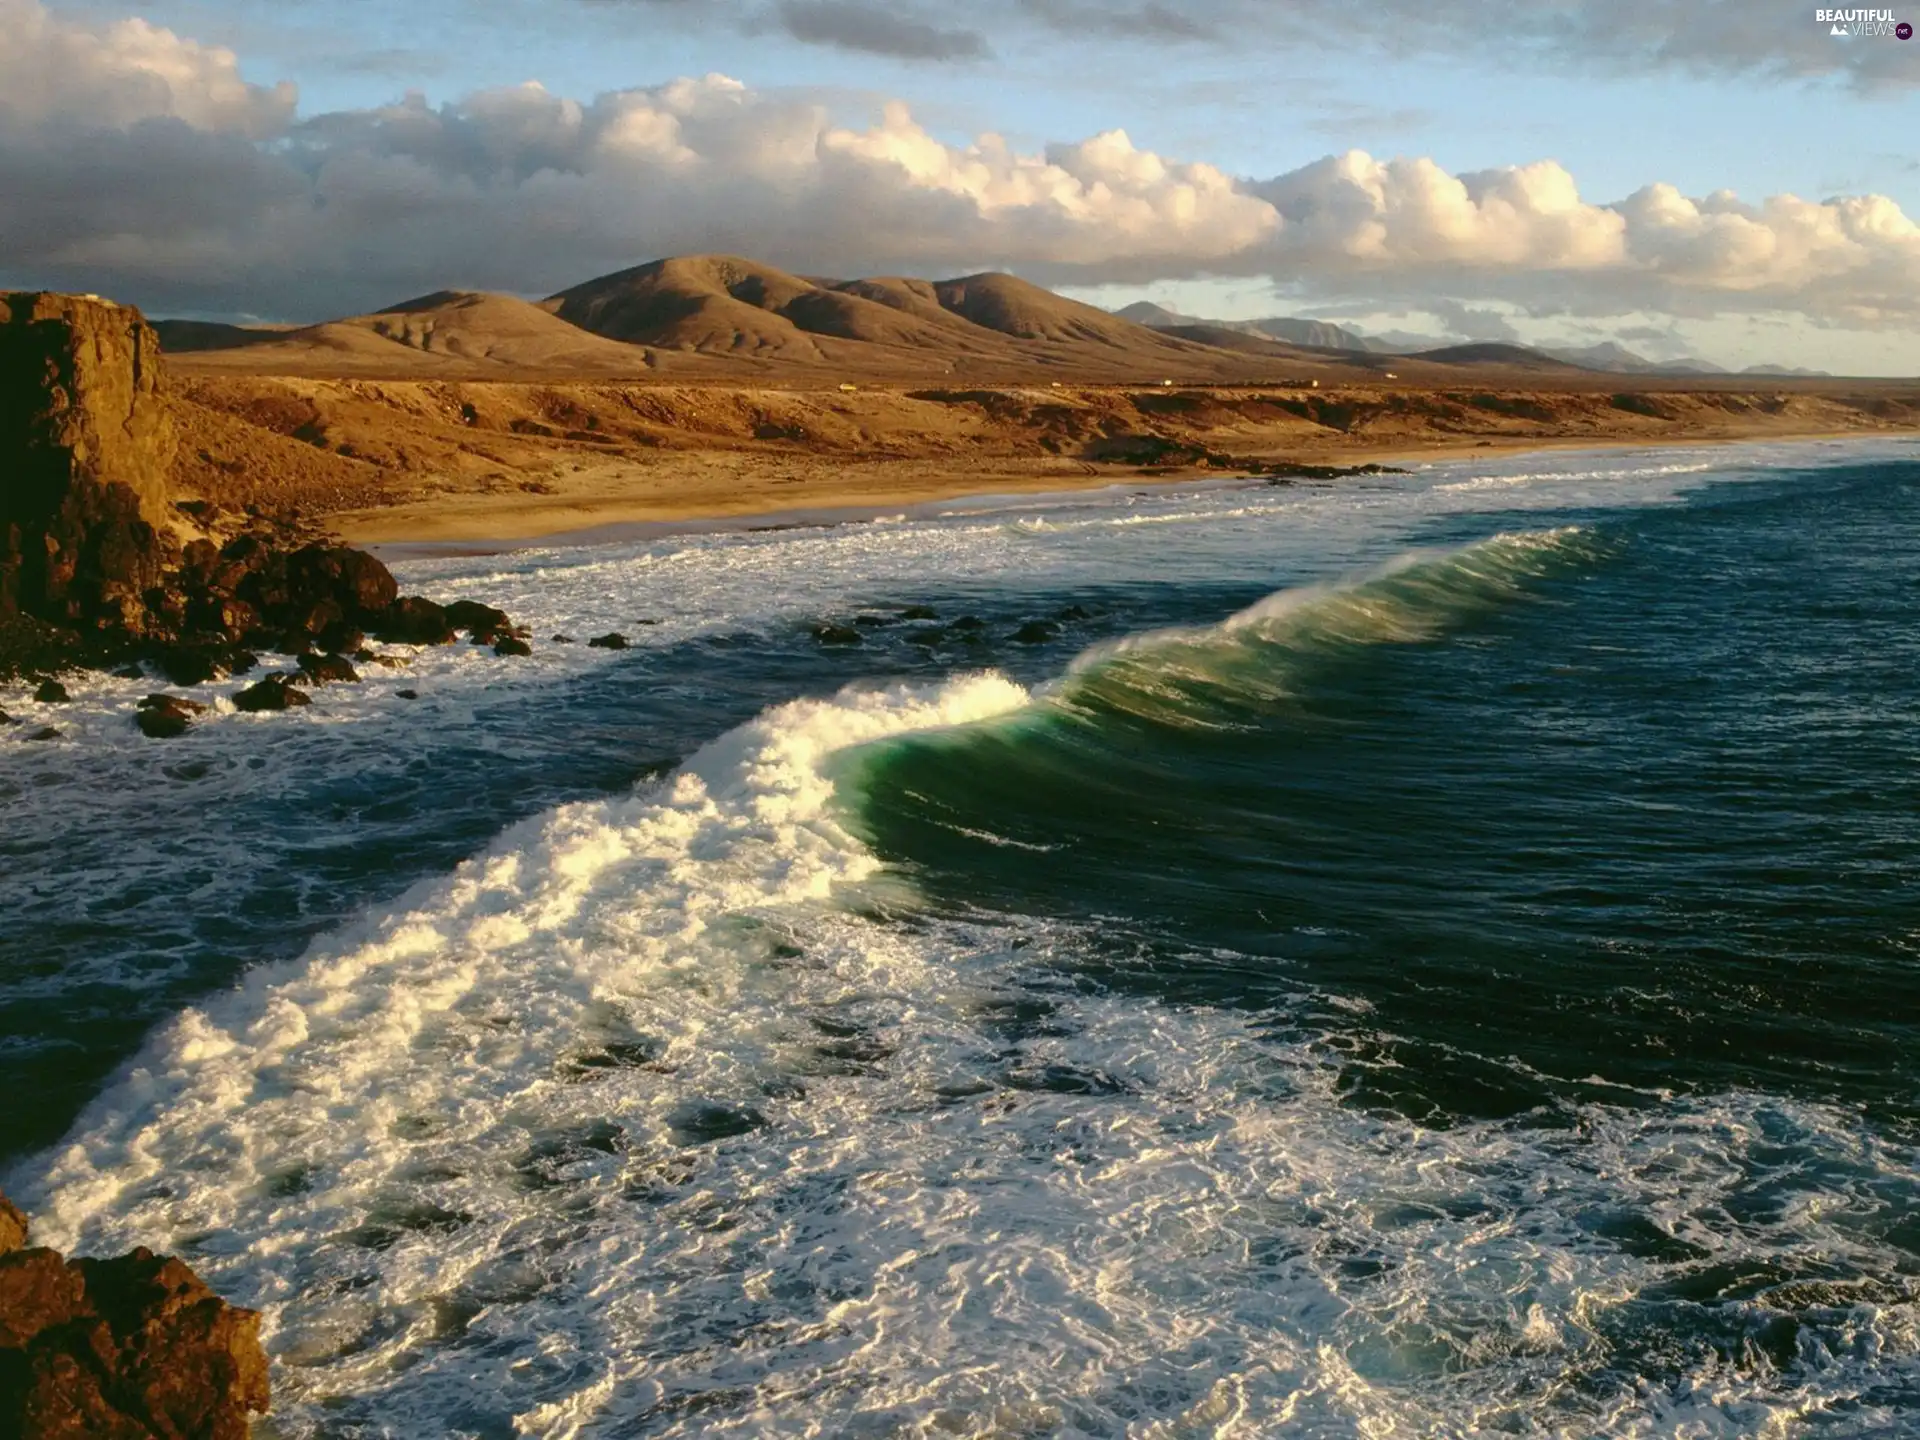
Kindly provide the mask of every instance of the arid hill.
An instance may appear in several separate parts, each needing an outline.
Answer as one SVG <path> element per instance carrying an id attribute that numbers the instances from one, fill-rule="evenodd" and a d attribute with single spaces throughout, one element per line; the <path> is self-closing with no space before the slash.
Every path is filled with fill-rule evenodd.
<path id="1" fill-rule="evenodd" d="M 808 279 L 738 256 L 701 255 L 668 258 L 584 282 L 537 303 L 502 295 L 447 290 L 377 312 L 290 330 L 253 329 L 189 321 L 160 321 L 161 340 L 191 374 L 277 374 L 394 379 L 573 378 L 729 379 L 748 383 L 790 375 L 797 383 L 952 380 L 1011 384 L 1043 378 L 1102 383 L 1276 383 L 1363 376 L 1351 353 L 1216 343 L 1151 329 L 1005 274 L 984 274 L 937 282 L 895 277 L 843 281 Z"/>

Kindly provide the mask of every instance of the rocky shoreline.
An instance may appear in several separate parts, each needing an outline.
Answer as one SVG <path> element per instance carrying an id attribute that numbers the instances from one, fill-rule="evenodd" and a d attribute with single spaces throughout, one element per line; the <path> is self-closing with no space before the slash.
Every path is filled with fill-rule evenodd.
<path id="1" fill-rule="evenodd" d="M 31 1246 L 27 1218 L 0 1194 L 0 1434 L 15 1440 L 76 1440 L 80 1437 L 108 1437 L 112 1440 L 245 1440 L 251 1413 L 266 1413 L 270 1397 L 268 1363 L 259 1341 L 259 1315 L 221 1301 L 180 1259 L 157 1256 L 143 1247 L 115 1259 L 68 1259 L 52 1249 Z"/>
<path id="2" fill-rule="evenodd" d="M 205 502 L 175 497 L 169 484 L 178 446 L 156 339 L 139 312 L 91 297 L 28 292 L 0 294 L 0 453 L 10 464 L 0 492 L 0 679 L 26 678 L 45 702 L 64 700 L 59 672 L 92 667 L 188 687 L 262 672 L 264 654 L 290 662 L 235 691 L 232 703 L 242 711 L 286 710 L 308 703 L 307 688 L 358 680 L 356 665 L 380 661 L 374 642 L 415 646 L 451 643 L 461 632 L 506 658 L 532 654 L 527 636 L 502 611 L 467 600 L 444 606 L 422 596 L 403 596 L 387 567 L 370 554 L 315 538 L 294 520 L 228 514 Z M 177 737 L 203 708 L 183 697 L 157 694 L 144 701 L 136 722 L 150 738 Z"/>

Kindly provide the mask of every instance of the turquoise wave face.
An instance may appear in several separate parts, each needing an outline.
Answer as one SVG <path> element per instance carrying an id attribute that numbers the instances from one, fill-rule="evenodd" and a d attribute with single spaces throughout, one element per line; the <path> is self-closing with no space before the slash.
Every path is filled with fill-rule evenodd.
<path id="1" fill-rule="evenodd" d="M 1418 553 L 1348 582 L 1281 592 L 1214 627 L 1162 631 L 1094 649 L 1026 711 L 964 730 L 904 737 L 849 758 L 843 780 L 859 832 L 948 913 L 981 908 L 1085 922 L 1085 975 L 1170 998 L 1262 1008 L 1288 1001 L 1296 1022 L 1338 1054 L 1352 1100 L 1436 1124 L 1613 1097 L 1750 1085 L 1820 1096 L 1910 1120 L 1920 1064 L 1920 825 L 1914 756 L 1920 753 L 1920 507 L 1910 469 L 1710 496 L 1693 505 L 1497 536 L 1439 553 Z"/>
<path id="2" fill-rule="evenodd" d="M 1845 453 L 1760 474 L 1750 456 L 1518 460 L 1339 487 L 1103 496 L 1034 512 L 447 563 L 419 588 L 471 587 L 551 632 L 630 624 L 633 652 L 548 645 L 510 672 L 466 646 L 416 658 L 404 709 L 376 683 L 334 688 L 299 718 L 208 717 L 177 747 L 150 747 L 129 725 L 133 682 L 97 681 L 64 714 L 74 745 L 1 744 L 0 1092 L 37 1099 L 0 1112 L 5 1179 L 49 1243 L 96 1254 L 144 1244 L 186 1255 L 220 1292 L 263 1311 L 280 1436 L 1257 1435 L 1876 1436 L 1914 1431 L 1920 1399 L 1920 1121 L 1914 1072 L 1920 839 L 1920 467 Z"/>

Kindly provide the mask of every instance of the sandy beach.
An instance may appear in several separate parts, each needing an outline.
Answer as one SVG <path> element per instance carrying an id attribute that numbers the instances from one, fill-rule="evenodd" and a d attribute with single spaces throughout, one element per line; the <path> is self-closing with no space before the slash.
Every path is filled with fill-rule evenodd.
<path id="1" fill-rule="evenodd" d="M 1620 376 L 1543 386 L 1537 377 L 1485 375 L 1482 388 L 1366 385 L 1321 388 L 1030 384 L 960 390 L 516 381 L 435 381 L 205 373 L 186 359 L 176 398 L 185 437 L 179 487 L 223 507 L 296 512 L 354 544 L 502 544 L 610 527 L 899 506 L 988 494 L 1019 494 L 1222 477 L 1276 464 L 1348 467 L 1552 448 L 1587 449 L 1897 433 L 1920 426 L 1920 384 L 1878 381 L 1797 381 L 1763 389 L 1731 382 L 1629 387 Z"/>

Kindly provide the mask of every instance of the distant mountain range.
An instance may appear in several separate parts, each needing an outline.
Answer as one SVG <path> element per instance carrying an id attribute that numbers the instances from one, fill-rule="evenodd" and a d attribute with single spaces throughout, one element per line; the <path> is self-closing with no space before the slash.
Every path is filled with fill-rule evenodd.
<path id="1" fill-rule="evenodd" d="M 1673 373 L 1612 346 L 1561 354 L 1502 344 L 1442 345 L 1410 353 L 1326 321 L 1279 318 L 1247 322 L 1202 322 L 1154 305 L 1134 305 L 1116 315 L 1003 273 L 986 273 L 938 281 L 899 277 L 834 280 L 803 277 L 748 259 L 723 254 L 666 258 L 584 282 L 539 301 L 485 292 L 441 290 L 373 312 L 305 326 L 245 327 L 186 320 L 157 320 L 162 346 L 201 369 L 421 378 L 534 374 L 562 377 L 806 377 L 810 383 L 883 379 L 1029 383 L 1051 379 L 1117 383 L 1335 383 L 1391 377 L 1415 384 L 1456 384 L 1462 367 L 1543 373 L 1578 365 L 1639 373 Z"/>
<path id="2" fill-rule="evenodd" d="M 1193 317 L 1144 300 L 1115 311 L 1118 316 L 1155 329 L 1188 332 L 1196 328 L 1263 336 L 1298 345 L 1376 355 L 1417 355 L 1432 361 L 1442 354 L 1472 347 L 1437 345 L 1433 342 L 1396 343 L 1325 321 L 1287 317 L 1232 321 Z M 1829 372 L 1769 364 L 1754 365 L 1736 373 L 1698 358 L 1685 357 L 1653 362 L 1615 342 L 1606 341 L 1583 347 L 1547 347 L 1501 346 L 1510 362 L 1522 363 L 1526 357 L 1543 357 L 1585 369 L 1612 373 L 1658 375 L 1709 375 L 1730 374 L 1817 377 Z"/>

